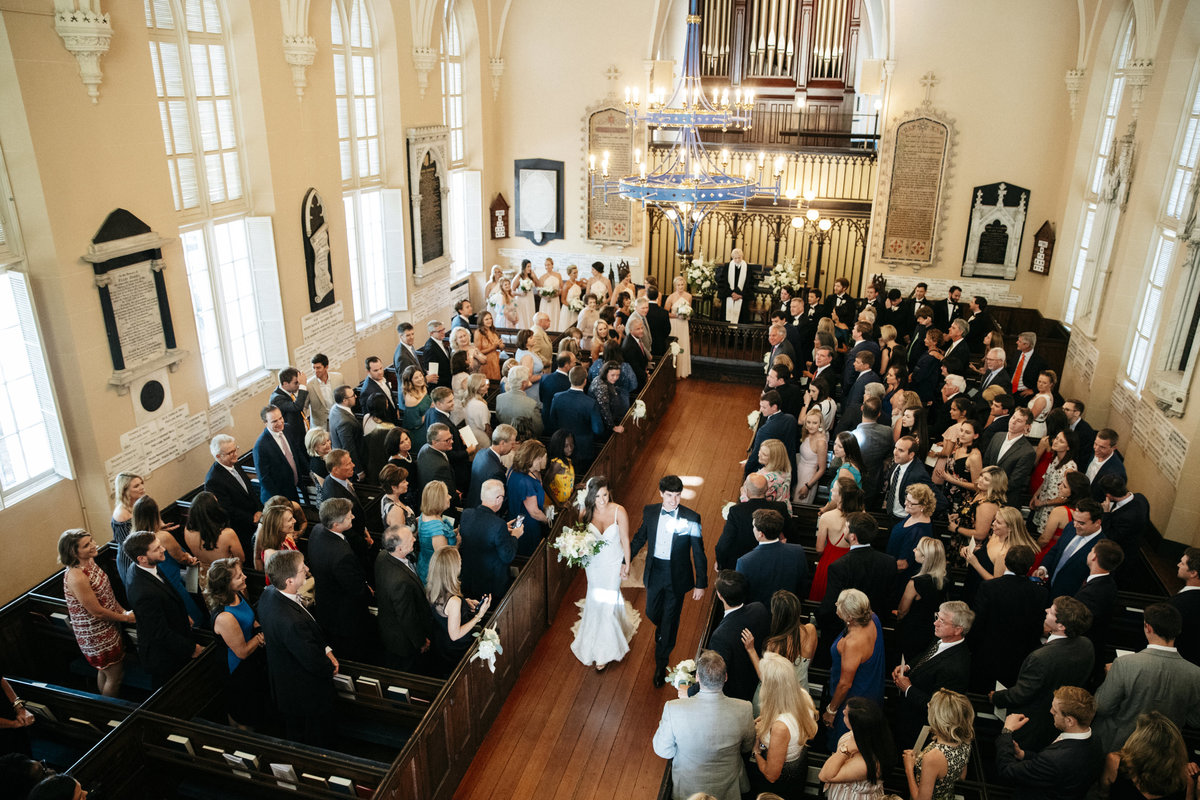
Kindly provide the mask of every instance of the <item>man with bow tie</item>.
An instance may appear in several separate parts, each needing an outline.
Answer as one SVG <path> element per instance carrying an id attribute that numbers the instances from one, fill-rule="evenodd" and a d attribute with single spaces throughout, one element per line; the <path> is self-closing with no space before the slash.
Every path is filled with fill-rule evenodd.
<path id="1" fill-rule="evenodd" d="M 646 592 L 646 615 L 655 626 L 655 666 L 653 684 L 656 689 L 665 685 L 665 673 L 676 639 L 683 599 L 690 590 L 693 600 L 701 600 L 707 587 L 707 566 L 699 514 L 680 504 L 683 488 L 682 480 L 676 475 L 667 475 L 660 480 L 659 487 L 662 503 L 645 506 L 641 524 L 631 543 L 631 559 L 637 555 L 643 545 L 648 547 L 644 577 Z"/>
<path id="2" fill-rule="evenodd" d="M 746 296 L 753 297 L 754 285 L 750 274 L 750 267 L 744 259 L 742 249 L 734 249 L 731 254 L 731 260 L 725 273 L 721 275 L 719 288 L 721 300 L 724 304 L 725 320 L 732 324 L 743 324 L 749 321 L 750 304 L 746 302 Z"/>

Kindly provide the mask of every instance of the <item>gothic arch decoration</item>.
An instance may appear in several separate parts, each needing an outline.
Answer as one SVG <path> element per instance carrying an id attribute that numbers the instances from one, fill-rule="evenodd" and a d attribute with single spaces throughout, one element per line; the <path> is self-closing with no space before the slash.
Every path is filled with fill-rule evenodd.
<path id="1" fill-rule="evenodd" d="M 1028 208 L 1029 190 L 1010 183 L 1002 182 L 974 187 L 967 238 L 963 256 L 962 273 L 964 277 L 984 277 L 1014 280 L 1017 273 L 1017 265 Z"/>
<path id="2" fill-rule="evenodd" d="M 409 186 L 413 234 L 413 267 L 415 284 L 420 286 L 451 265 L 452 258 L 449 248 L 449 129 L 443 125 L 408 129 Z"/>
<path id="3" fill-rule="evenodd" d="M 310 0 L 281 0 L 281 12 L 283 16 L 283 50 L 285 58 L 291 69 L 293 82 L 298 98 L 302 99 L 307 84 L 306 69 L 313 64 L 317 50 L 316 40 L 308 33 L 308 21 Z"/>
<path id="4" fill-rule="evenodd" d="M 437 65 L 437 50 L 433 45 L 432 41 L 435 24 L 443 7 L 443 0 L 412 0 L 410 8 L 413 43 L 412 55 L 414 68 L 416 72 L 420 98 L 424 99 L 429 83 L 429 72 Z"/>

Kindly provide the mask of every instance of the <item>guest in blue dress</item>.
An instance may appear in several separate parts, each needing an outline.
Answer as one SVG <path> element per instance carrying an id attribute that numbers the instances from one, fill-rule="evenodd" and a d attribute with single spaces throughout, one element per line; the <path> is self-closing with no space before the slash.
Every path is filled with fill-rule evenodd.
<path id="1" fill-rule="evenodd" d="M 256 620 L 254 609 L 245 597 L 246 579 L 239 559 L 231 557 L 214 560 L 209 567 L 204 594 L 209 609 L 215 614 L 214 630 L 227 647 L 227 665 L 230 678 L 225 688 L 225 702 L 227 714 L 235 727 L 259 726 L 266 718 L 266 700 L 269 695 L 263 634 Z"/>
<path id="2" fill-rule="evenodd" d="M 547 465 L 547 451 L 539 440 L 531 439 L 522 443 L 514 455 L 512 467 L 508 474 L 506 487 L 509 517 L 513 519 L 524 515 L 524 531 L 517 544 L 517 555 L 527 557 L 532 554 L 540 541 L 546 537 L 548 530 L 548 520 L 545 513 L 545 491 L 541 476 Z"/>
<path id="3" fill-rule="evenodd" d="M 843 431 L 835 438 L 833 446 L 833 454 L 840 462 L 835 478 L 845 475 L 852 478 L 858 486 L 862 489 L 863 461 L 861 450 L 856 437 L 851 432 Z"/>
<path id="4" fill-rule="evenodd" d="M 902 581 L 906 581 L 918 572 L 918 567 L 914 555 L 914 550 L 918 541 L 923 537 L 933 537 L 931 516 L 936 508 L 936 498 L 931 488 L 926 484 L 912 484 L 907 491 L 904 506 L 909 515 L 892 527 L 886 549 L 887 553 L 897 559 L 899 572 Z"/>
<path id="5" fill-rule="evenodd" d="M 532 337 L 532 330 L 523 330 L 518 334 L 517 343 L 517 350 L 514 356 L 516 363 L 529 369 L 531 385 L 525 389 L 527 395 L 535 401 L 540 401 L 540 388 L 538 384 L 542 378 L 545 368 L 545 364 L 537 354 L 528 348 L 529 341 Z"/>
<path id="6" fill-rule="evenodd" d="M 418 543 L 417 571 L 422 583 L 427 584 L 429 565 L 434 551 L 448 546 L 453 547 L 458 545 L 452 519 L 443 516 L 450 507 L 451 501 L 447 485 L 442 480 L 434 480 L 427 484 L 423 491 L 421 501 L 421 513 L 419 517 L 416 531 Z"/>
<path id="7" fill-rule="evenodd" d="M 831 647 L 830 698 L 822 716 L 823 723 L 830 728 L 828 743 L 831 750 L 835 749 L 840 738 L 847 730 L 843 714 L 846 700 L 851 697 L 863 697 L 882 705 L 886 671 L 882 627 L 879 617 L 872 611 L 868 597 L 856 588 L 841 591 L 835 606 L 836 615 L 846 624 L 846 628 L 836 639 Z"/>

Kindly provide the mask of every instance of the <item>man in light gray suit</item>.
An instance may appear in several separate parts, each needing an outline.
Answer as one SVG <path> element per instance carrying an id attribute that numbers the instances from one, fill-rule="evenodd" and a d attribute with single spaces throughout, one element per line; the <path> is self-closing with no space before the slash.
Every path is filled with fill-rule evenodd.
<path id="1" fill-rule="evenodd" d="M 1034 448 L 1027 439 L 1033 415 L 1028 408 L 1019 407 L 1014 409 L 1009 421 L 1007 432 L 995 434 L 986 448 L 983 458 L 984 466 L 998 466 L 1005 471 L 1008 478 L 1008 490 L 1007 497 L 1008 505 L 1019 507 L 1029 501 L 1028 488 L 1036 457 Z"/>
<path id="2" fill-rule="evenodd" d="M 870 507 L 874 507 L 874 503 L 881 490 L 882 472 L 888 456 L 893 448 L 893 433 L 891 428 L 878 422 L 882 407 L 880 398 L 868 397 L 861 403 L 862 421 L 851 431 L 858 442 L 866 469 L 866 473 L 863 477 L 863 487 Z"/>
<path id="3" fill-rule="evenodd" d="M 647 319 L 647 314 L 650 303 L 647 297 L 643 296 L 636 300 L 634 305 L 635 311 L 630 315 L 626 325 L 627 331 L 632 331 L 634 320 L 639 320 L 643 323 L 641 339 L 645 352 L 649 359 L 653 346 L 653 339 Z"/>
<path id="4" fill-rule="evenodd" d="M 501 423 L 516 427 L 518 419 L 526 420 L 535 438 L 543 433 L 543 421 L 538 401 L 530 397 L 525 390 L 531 386 L 529 368 L 522 366 L 514 366 L 510 370 L 505 383 L 505 391 L 496 397 L 496 413 Z"/>
<path id="5" fill-rule="evenodd" d="M 1145 608 L 1143 630 L 1149 647 L 1137 653 L 1119 657 L 1112 664 L 1096 695 L 1097 713 L 1094 730 L 1106 752 L 1118 750 L 1133 731 L 1139 714 L 1156 710 L 1181 727 L 1200 727 L 1200 667 L 1185 661 L 1173 644 L 1182 627 L 1182 617 L 1178 610 L 1168 603 L 1156 603 Z"/>
<path id="6" fill-rule="evenodd" d="M 665 705 L 659 727 L 653 738 L 653 747 L 656 754 L 665 759 L 672 759 L 673 800 L 684 800 L 697 792 L 705 792 L 721 800 L 740 800 L 742 793 L 751 788 L 743 764 L 742 754 L 751 751 L 755 738 L 752 705 L 747 701 L 729 698 L 721 691 L 727 677 L 724 659 L 714 651 L 705 649 L 696 661 L 696 672 L 700 687 L 699 693 L 692 697 L 670 701 Z"/>

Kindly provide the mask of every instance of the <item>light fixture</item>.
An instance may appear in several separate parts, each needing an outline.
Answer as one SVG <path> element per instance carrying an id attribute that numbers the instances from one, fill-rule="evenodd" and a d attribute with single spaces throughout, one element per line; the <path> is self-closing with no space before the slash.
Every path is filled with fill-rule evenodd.
<path id="1" fill-rule="evenodd" d="M 721 202 L 746 201 L 755 196 L 769 197 L 778 204 L 785 161 L 781 155 L 768 164 L 764 153 L 759 153 L 756 160 L 747 157 L 742 175 L 729 174 L 730 152 L 710 153 L 699 138 L 701 130 L 750 129 L 754 101 L 753 90 L 736 89 L 731 99 L 729 88 L 704 91 L 699 66 L 700 27 L 699 0 L 690 0 L 682 77 L 669 99 L 663 89 L 649 91 L 644 106 L 638 89 L 626 89 L 626 109 L 632 124 L 646 124 L 648 145 L 652 130 L 679 131 L 674 144 L 660 166 L 648 171 L 646 162 L 635 156 L 637 174 L 611 179 L 607 171 L 607 157 L 602 164 L 603 170 L 597 176 L 595 155 L 588 158 L 592 194 L 602 193 L 606 202 L 610 195 L 659 207 L 674 227 L 678 253 L 692 254 L 695 235 L 704 218 Z"/>

